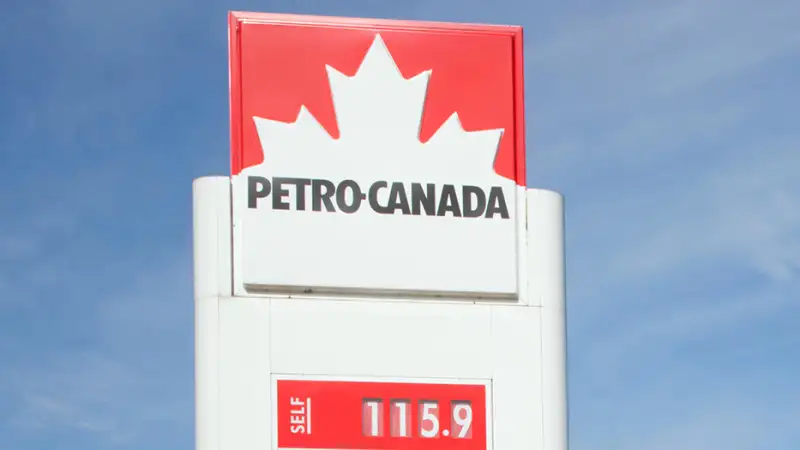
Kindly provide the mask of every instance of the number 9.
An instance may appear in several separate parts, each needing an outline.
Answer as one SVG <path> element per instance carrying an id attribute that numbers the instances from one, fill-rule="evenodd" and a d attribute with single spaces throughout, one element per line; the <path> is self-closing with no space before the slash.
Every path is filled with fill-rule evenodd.
<path id="1" fill-rule="evenodd" d="M 458 438 L 465 438 L 469 436 L 471 430 L 472 414 L 471 404 L 467 403 L 458 403 L 453 406 L 453 421 L 459 426 Z"/>

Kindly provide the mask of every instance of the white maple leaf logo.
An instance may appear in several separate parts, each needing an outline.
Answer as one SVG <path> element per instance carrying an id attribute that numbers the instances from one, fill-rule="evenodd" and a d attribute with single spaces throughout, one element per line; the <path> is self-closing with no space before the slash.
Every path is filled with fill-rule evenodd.
<path id="1" fill-rule="evenodd" d="M 510 199 L 516 183 L 495 173 L 493 166 L 503 129 L 465 132 L 456 113 L 452 114 L 427 143 L 420 142 L 419 133 L 430 70 L 405 80 L 380 35 L 376 36 L 355 76 L 349 77 L 330 66 L 326 66 L 340 133 L 340 139 L 333 139 L 303 105 L 295 122 L 287 123 L 253 116 L 264 155 L 264 162 L 244 170 L 246 174 L 316 177 L 346 177 L 361 182 L 378 179 L 395 179 L 399 177 L 412 181 L 439 183 L 463 183 L 480 186 L 502 186 Z"/>

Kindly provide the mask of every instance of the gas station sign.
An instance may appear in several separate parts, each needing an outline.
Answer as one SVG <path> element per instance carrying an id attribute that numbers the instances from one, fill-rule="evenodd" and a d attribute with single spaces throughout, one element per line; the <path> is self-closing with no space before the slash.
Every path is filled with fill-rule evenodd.
<path id="1" fill-rule="evenodd" d="M 196 450 L 567 450 L 565 287 L 563 199 L 557 192 L 527 187 L 521 27 L 233 12 L 229 14 L 231 171 L 228 176 L 202 177 L 194 181 Z"/>

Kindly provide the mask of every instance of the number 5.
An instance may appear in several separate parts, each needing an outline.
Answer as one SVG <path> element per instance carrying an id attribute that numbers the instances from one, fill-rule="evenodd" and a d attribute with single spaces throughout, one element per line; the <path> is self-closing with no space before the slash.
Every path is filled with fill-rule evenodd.
<path id="1" fill-rule="evenodd" d="M 438 409 L 437 403 L 433 402 L 426 402 L 421 404 L 420 432 L 423 438 L 432 438 L 437 436 L 439 432 Z M 430 429 L 426 429 L 424 425 L 426 421 L 431 423 Z"/>

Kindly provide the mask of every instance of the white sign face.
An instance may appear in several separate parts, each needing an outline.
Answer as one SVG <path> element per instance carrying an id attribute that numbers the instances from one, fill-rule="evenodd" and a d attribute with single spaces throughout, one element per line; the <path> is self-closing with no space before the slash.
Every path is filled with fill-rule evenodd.
<path id="1" fill-rule="evenodd" d="M 245 165 L 233 177 L 234 271 L 237 289 L 440 295 L 497 297 L 516 297 L 518 290 L 520 237 L 524 227 L 524 189 L 515 179 L 499 175 L 494 167 L 498 148 L 506 130 L 497 128 L 465 131 L 456 111 L 423 143 L 419 135 L 432 82 L 438 75 L 435 67 L 404 77 L 380 31 L 372 33 L 370 45 L 353 75 L 348 76 L 330 64 L 318 68 L 326 72 L 338 134 L 334 139 L 306 105 L 301 106 L 295 121 L 288 122 L 255 114 L 257 94 L 248 100 L 248 90 L 259 83 L 259 76 L 248 75 L 248 61 L 258 60 L 261 47 L 242 38 L 238 52 L 241 68 L 241 131 L 255 130 L 264 159 L 259 164 Z M 281 66 L 266 67 L 253 63 L 260 70 L 281 71 Z M 509 55 L 513 50 L 510 37 L 504 35 Z M 479 92 L 464 91 L 462 96 L 485 95 Z M 253 24 L 262 27 L 276 27 L 271 24 Z"/>

